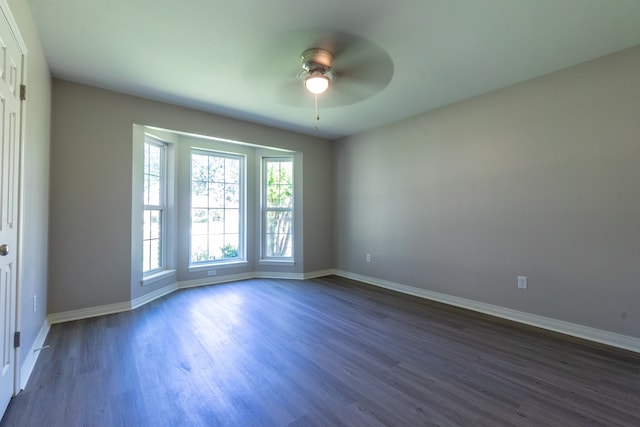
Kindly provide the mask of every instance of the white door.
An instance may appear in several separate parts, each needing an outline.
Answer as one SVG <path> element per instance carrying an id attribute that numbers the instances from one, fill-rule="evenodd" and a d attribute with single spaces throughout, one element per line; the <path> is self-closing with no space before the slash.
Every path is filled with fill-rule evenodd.
<path id="1" fill-rule="evenodd" d="M 20 89 L 22 78 L 22 50 L 15 38 L 10 23 L 14 23 L 3 1 L 0 17 L 0 413 L 4 412 L 15 389 L 15 360 L 14 337 L 16 321 L 17 267 L 18 242 L 20 155 L 21 112 Z"/>

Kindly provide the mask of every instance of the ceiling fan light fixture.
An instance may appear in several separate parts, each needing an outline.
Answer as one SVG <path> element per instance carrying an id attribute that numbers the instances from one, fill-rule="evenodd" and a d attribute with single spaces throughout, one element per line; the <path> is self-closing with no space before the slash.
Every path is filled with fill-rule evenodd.
<path id="1" fill-rule="evenodd" d="M 328 88 L 331 80 L 320 71 L 316 71 L 307 76 L 304 80 L 304 84 L 307 90 L 311 93 L 317 95 L 324 93 Z"/>
<path id="2" fill-rule="evenodd" d="M 311 93 L 315 95 L 323 94 L 328 88 L 336 76 L 332 69 L 333 54 L 325 49 L 315 48 L 304 50 L 301 57 L 302 67 L 297 77 L 303 82 L 306 89 Z"/>

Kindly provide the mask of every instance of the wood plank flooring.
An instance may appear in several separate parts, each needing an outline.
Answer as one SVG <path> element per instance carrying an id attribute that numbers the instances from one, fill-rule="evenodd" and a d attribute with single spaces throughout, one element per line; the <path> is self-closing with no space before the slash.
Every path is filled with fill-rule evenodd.
<path id="1" fill-rule="evenodd" d="M 25 390 L 12 400 L 0 426 L 476 426 L 640 426 L 640 355 L 574 339 L 332 276 L 305 281 L 251 280 L 178 291 L 134 311 L 52 326 L 43 351 Z"/>

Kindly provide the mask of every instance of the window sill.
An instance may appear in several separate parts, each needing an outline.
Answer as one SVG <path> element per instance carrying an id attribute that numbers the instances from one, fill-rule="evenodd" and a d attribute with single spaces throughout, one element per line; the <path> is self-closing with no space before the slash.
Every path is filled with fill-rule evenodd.
<path id="1" fill-rule="evenodd" d="M 263 265 L 267 265 L 288 266 L 294 266 L 295 264 L 295 260 L 287 259 L 281 259 L 283 260 L 275 259 L 262 259 L 258 261 L 258 264 Z"/>
<path id="2" fill-rule="evenodd" d="M 141 285 L 144 286 L 152 284 L 168 278 L 175 277 L 176 271 L 175 269 L 168 269 L 170 270 L 165 270 L 142 277 Z"/>
<path id="3" fill-rule="evenodd" d="M 221 268 L 226 268 L 246 266 L 248 265 L 248 261 L 230 261 L 228 262 L 223 262 L 207 264 L 201 264 L 189 266 L 188 271 L 191 273 L 196 272 L 200 272 L 218 269 Z"/>

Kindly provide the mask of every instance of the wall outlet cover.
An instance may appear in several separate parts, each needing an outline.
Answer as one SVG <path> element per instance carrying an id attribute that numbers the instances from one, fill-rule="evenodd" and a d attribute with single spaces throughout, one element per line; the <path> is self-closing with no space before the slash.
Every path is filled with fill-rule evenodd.
<path id="1" fill-rule="evenodd" d="M 528 287 L 528 281 L 526 276 L 518 276 L 517 281 L 517 285 L 519 289 L 527 289 Z"/>

